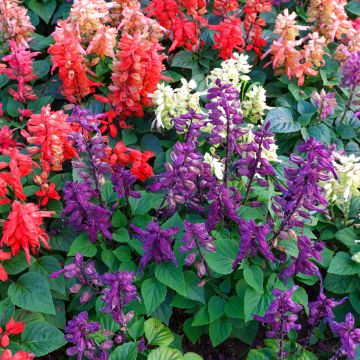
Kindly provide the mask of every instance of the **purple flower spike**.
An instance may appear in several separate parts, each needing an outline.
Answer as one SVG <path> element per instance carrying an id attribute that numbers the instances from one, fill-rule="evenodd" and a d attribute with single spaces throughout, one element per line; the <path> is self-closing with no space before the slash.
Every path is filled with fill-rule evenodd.
<path id="1" fill-rule="evenodd" d="M 321 276 L 318 267 L 309 259 L 314 258 L 319 261 L 321 261 L 321 253 L 324 248 L 325 244 L 322 242 L 317 242 L 313 245 L 311 241 L 306 235 L 300 235 L 297 241 L 297 245 L 299 253 L 297 258 L 292 257 L 293 263 L 281 272 L 279 278 L 283 279 L 291 277 L 299 273 L 300 272 L 307 275 L 316 275 Z"/>
<path id="2" fill-rule="evenodd" d="M 350 53 L 349 54 L 343 64 L 342 63 L 341 72 L 342 76 L 341 87 L 354 89 L 359 86 L 360 86 L 360 51 L 356 52 Z"/>
<path id="3" fill-rule="evenodd" d="M 73 110 L 71 115 L 68 117 L 67 122 L 78 124 L 83 130 L 90 131 L 95 131 L 100 134 L 100 131 L 98 127 L 99 121 L 99 119 L 103 118 L 105 114 L 91 114 L 91 110 L 87 109 L 83 109 L 79 106 L 75 106 Z"/>
<path id="4" fill-rule="evenodd" d="M 273 338 L 280 337 L 285 335 L 291 330 L 301 330 L 301 325 L 296 323 L 298 318 L 296 314 L 302 310 L 302 306 L 296 303 L 292 299 L 293 294 L 298 287 L 294 286 L 293 288 L 286 291 L 282 291 L 278 289 L 274 289 L 272 293 L 276 298 L 270 305 L 264 317 L 254 315 L 254 319 L 264 324 L 269 325 L 270 329 L 265 333 L 269 338 Z"/>
<path id="5" fill-rule="evenodd" d="M 136 176 L 128 170 L 121 166 L 116 165 L 113 173 L 111 177 L 111 180 L 113 184 L 113 189 L 118 195 L 120 199 L 124 197 L 129 198 L 127 197 L 140 198 L 141 194 L 135 191 L 131 190 L 131 186 L 136 182 Z"/>
<path id="6" fill-rule="evenodd" d="M 247 256 L 255 256 L 259 252 L 266 258 L 272 261 L 276 261 L 275 257 L 271 251 L 270 246 L 267 240 L 267 236 L 271 231 L 271 230 L 268 224 L 261 225 L 257 225 L 253 220 L 245 221 L 244 220 L 240 223 L 239 232 L 241 239 L 239 251 L 235 260 L 233 264 L 233 270 L 237 267 L 241 260 L 242 260 Z"/>
<path id="7" fill-rule="evenodd" d="M 67 323 L 67 325 L 65 328 L 65 340 L 75 345 L 67 349 L 67 353 L 69 356 L 73 356 L 77 355 L 78 360 L 83 359 L 83 354 L 87 359 L 94 360 L 107 360 L 108 356 L 107 352 L 102 350 L 101 348 L 97 346 L 94 339 L 89 336 L 101 330 L 101 325 L 97 322 L 88 322 L 88 313 L 85 311 L 80 313 Z"/>
<path id="8" fill-rule="evenodd" d="M 309 313 L 308 324 L 314 327 L 316 327 L 322 319 L 326 318 L 331 319 L 335 318 L 335 314 L 334 314 L 332 309 L 337 306 L 343 303 L 348 297 L 345 297 L 337 302 L 335 299 L 327 298 L 325 294 L 321 291 L 316 300 L 312 302 L 309 302 Z"/>
<path id="9" fill-rule="evenodd" d="M 170 261 L 177 265 L 177 261 L 174 253 L 172 244 L 174 240 L 173 236 L 178 232 L 178 227 L 173 227 L 165 229 L 161 228 L 158 223 L 152 221 L 148 224 L 146 229 L 140 229 L 133 225 L 129 225 L 134 232 L 136 237 L 143 243 L 144 253 L 140 261 L 140 270 L 143 270 L 146 265 L 152 260 L 153 260 L 158 264 L 162 263 L 166 261 Z"/>
<path id="10" fill-rule="evenodd" d="M 103 283 L 109 287 L 102 289 L 103 298 L 102 298 L 106 305 L 105 307 L 101 309 L 102 312 L 111 314 L 113 320 L 117 322 L 124 327 L 133 318 L 133 311 L 125 314 L 123 308 L 126 305 L 131 301 L 137 299 L 137 290 L 133 282 L 135 280 L 135 276 L 133 272 L 121 272 L 119 271 L 114 273 L 107 273 L 102 276 Z"/>
<path id="11" fill-rule="evenodd" d="M 354 328 L 355 322 L 354 317 L 351 313 L 347 313 L 346 317 L 344 322 L 339 323 L 331 319 L 326 319 L 333 333 L 340 338 L 341 345 L 337 353 L 339 355 L 346 356 L 352 359 L 356 358 L 355 357 L 355 351 L 357 347 L 360 343 L 360 328 Z"/>

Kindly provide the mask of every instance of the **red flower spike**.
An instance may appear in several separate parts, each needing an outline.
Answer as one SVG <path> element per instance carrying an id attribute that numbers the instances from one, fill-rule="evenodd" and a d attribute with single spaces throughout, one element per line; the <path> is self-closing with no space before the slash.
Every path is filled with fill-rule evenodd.
<path id="1" fill-rule="evenodd" d="M 25 328 L 25 324 L 24 323 L 20 321 L 17 322 L 12 318 L 6 323 L 5 328 L 7 334 L 12 335 L 20 334 L 23 330 Z"/>

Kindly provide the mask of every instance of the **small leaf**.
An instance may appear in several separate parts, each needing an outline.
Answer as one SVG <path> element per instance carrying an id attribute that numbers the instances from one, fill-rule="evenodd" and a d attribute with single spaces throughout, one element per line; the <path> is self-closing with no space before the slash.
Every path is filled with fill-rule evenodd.
<path id="1" fill-rule="evenodd" d="M 96 245 L 92 244 L 89 239 L 86 233 L 82 233 L 74 240 L 72 244 L 68 253 L 68 256 L 75 256 L 78 252 L 82 253 L 83 256 L 88 257 L 92 257 L 96 255 L 97 249 Z"/>
<path id="2" fill-rule="evenodd" d="M 340 275 L 351 275 L 360 274 L 360 264 L 357 263 L 352 260 L 350 255 L 348 253 L 342 252 L 338 252 L 332 260 L 329 267 L 328 272 L 333 274 Z"/>
<path id="3" fill-rule="evenodd" d="M 209 301 L 208 304 L 208 310 L 210 321 L 210 323 L 222 317 L 224 313 L 224 309 L 226 304 L 225 300 L 217 296 L 212 296 Z"/>
<path id="4" fill-rule="evenodd" d="M 208 313 L 206 305 L 205 307 L 202 307 L 196 314 L 193 321 L 192 322 L 192 326 L 201 326 L 209 324 L 210 322 L 209 314 Z"/>
<path id="5" fill-rule="evenodd" d="M 214 243 L 216 247 L 216 252 L 206 254 L 205 258 L 211 270 L 212 270 L 220 274 L 225 275 L 230 274 L 233 270 L 233 264 L 237 254 L 238 248 L 238 244 L 234 241 L 229 239 L 225 240 L 216 240 Z"/>
<path id="6" fill-rule="evenodd" d="M 166 347 L 161 347 L 151 351 L 147 359 L 150 360 L 183 360 L 183 356 L 179 350 Z"/>
<path id="7" fill-rule="evenodd" d="M 209 334 L 212 345 L 215 347 L 223 342 L 230 336 L 232 329 L 232 325 L 229 319 L 219 319 L 214 322 L 212 322 L 209 326 Z"/>
<path id="8" fill-rule="evenodd" d="M 263 272 L 260 267 L 255 265 L 251 265 L 251 266 L 245 268 L 244 271 L 244 278 L 247 283 L 255 290 L 260 293 L 263 293 L 263 284 L 264 276 Z"/>
<path id="9" fill-rule="evenodd" d="M 55 10 L 56 6 L 56 0 L 49 0 L 45 2 L 47 3 L 41 3 L 37 0 L 30 0 L 26 1 L 27 6 L 33 11 L 47 24 L 48 24 Z"/>
<path id="10" fill-rule="evenodd" d="M 288 133 L 295 132 L 299 131 L 301 127 L 300 123 L 296 123 L 294 122 L 292 114 L 289 109 L 282 107 L 276 107 L 278 108 L 271 109 L 268 113 L 266 117 L 266 122 L 270 121 L 271 127 L 271 131 L 278 133 Z"/>
<path id="11" fill-rule="evenodd" d="M 147 340 L 149 345 L 166 346 L 170 345 L 174 340 L 174 336 L 171 332 L 170 329 L 163 324 L 158 320 L 154 318 L 146 320 L 144 326 L 145 336 Z"/>
<path id="12" fill-rule="evenodd" d="M 109 360 L 136 360 L 138 351 L 137 350 L 137 344 L 134 342 L 130 342 L 121 345 L 117 347 L 116 348 L 111 354 L 109 358 Z"/>
<path id="13" fill-rule="evenodd" d="M 193 60 L 193 52 L 184 50 L 178 52 L 173 59 L 171 65 L 173 67 L 179 67 L 191 69 L 198 64 Z"/>

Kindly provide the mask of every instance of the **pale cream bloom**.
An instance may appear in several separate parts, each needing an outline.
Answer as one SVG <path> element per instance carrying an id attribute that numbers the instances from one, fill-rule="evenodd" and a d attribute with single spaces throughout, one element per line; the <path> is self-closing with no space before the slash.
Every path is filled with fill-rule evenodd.
<path id="1" fill-rule="evenodd" d="M 359 263 L 360 263 L 360 252 L 358 252 L 354 254 L 351 258 L 354 262 Z"/>
<path id="2" fill-rule="evenodd" d="M 244 118 L 248 121 L 255 123 L 259 122 L 263 117 L 265 113 L 265 110 L 270 109 L 270 107 L 266 105 L 266 90 L 260 85 L 253 85 L 250 90 L 247 91 L 245 100 L 242 102 L 241 107 Z"/>
<path id="3" fill-rule="evenodd" d="M 180 88 L 173 89 L 171 86 L 163 84 L 158 84 L 157 89 L 153 94 L 149 94 L 153 101 L 156 107 L 155 112 L 156 117 L 151 125 L 159 129 L 164 127 L 168 129 L 172 128 L 171 121 L 174 117 L 187 113 L 191 108 L 197 112 L 201 112 L 200 103 L 200 99 L 201 93 L 194 92 L 197 86 L 194 80 L 187 81 L 187 80 L 183 78 L 181 79 L 182 85 Z"/>
<path id="4" fill-rule="evenodd" d="M 214 174 L 217 179 L 222 180 L 223 180 L 224 176 L 224 171 L 225 165 L 217 158 L 213 156 L 209 153 L 205 153 L 204 158 L 204 162 L 210 165 L 212 173 Z"/>
<path id="5" fill-rule="evenodd" d="M 251 70 L 251 66 L 248 62 L 248 55 L 234 53 L 233 58 L 226 60 L 221 63 L 221 67 L 213 69 L 210 74 L 207 78 L 207 83 L 209 88 L 216 86 L 214 82 L 218 79 L 224 84 L 230 84 L 239 91 L 241 87 L 241 84 L 245 81 L 249 81 L 250 77 L 247 75 Z"/>

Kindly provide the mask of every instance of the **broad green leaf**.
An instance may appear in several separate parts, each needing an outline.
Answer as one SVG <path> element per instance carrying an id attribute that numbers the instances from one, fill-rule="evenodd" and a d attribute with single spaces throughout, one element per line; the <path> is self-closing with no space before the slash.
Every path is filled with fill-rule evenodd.
<path id="1" fill-rule="evenodd" d="M 155 276 L 159 281 L 177 292 L 182 296 L 186 297 L 186 292 L 184 275 L 181 269 L 174 264 L 170 262 L 166 262 L 161 264 L 156 267 L 155 272 Z"/>
<path id="2" fill-rule="evenodd" d="M 63 333 L 54 326 L 42 321 L 33 321 L 27 324 L 21 335 L 21 349 L 28 352 L 33 353 L 38 357 L 46 355 L 60 348 L 66 344 Z"/>
<path id="3" fill-rule="evenodd" d="M 169 78 L 171 79 L 166 82 L 170 83 L 174 83 L 180 81 L 180 80 L 182 77 L 182 75 L 171 70 L 165 70 L 167 71 L 163 71 L 162 74 L 164 76 Z"/>
<path id="4" fill-rule="evenodd" d="M 34 73 L 39 79 L 45 76 L 49 73 L 50 69 L 50 63 L 51 65 L 50 59 L 46 59 L 44 60 L 38 60 L 33 62 L 32 65 L 33 71 Z M 40 112 L 41 108 L 37 107 L 31 106 L 31 110 L 38 112 Z M 38 103 L 42 101 L 44 101 L 40 99 L 42 98 L 38 99 Z M 50 99 L 49 100 L 50 102 L 51 97 L 47 96 L 46 98 Z"/>
<path id="5" fill-rule="evenodd" d="M 209 299 L 208 306 L 208 311 L 210 320 L 210 324 L 211 323 L 216 320 L 223 316 L 226 303 L 227 302 L 223 299 L 217 296 L 213 296 Z"/>
<path id="6" fill-rule="evenodd" d="M 126 343 L 119 346 L 112 352 L 109 358 L 109 360 L 136 360 L 137 356 L 137 344 L 134 342 L 129 342 L 131 343 Z"/>
<path id="7" fill-rule="evenodd" d="M 183 356 L 179 350 L 166 347 L 161 347 L 151 351 L 147 359 L 150 360 L 183 360 Z"/>
<path id="8" fill-rule="evenodd" d="M 165 300 L 166 294 L 166 286 L 161 283 L 154 278 L 151 278 L 144 281 L 141 286 L 141 293 L 144 300 L 144 304 L 148 314 L 150 314 Z"/>
<path id="9" fill-rule="evenodd" d="M 360 313 L 360 291 L 358 290 L 354 290 L 356 291 L 351 292 L 349 296 L 350 303 L 357 313 Z"/>
<path id="10" fill-rule="evenodd" d="M 111 221 L 112 226 L 118 228 L 122 228 L 127 225 L 127 220 L 125 215 L 119 210 L 117 210 L 113 215 Z"/>
<path id="11" fill-rule="evenodd" d="M 25 254 L 25 253 L 21 251 L 18 255 L 14 256 L 11 259 L 3 261 L 2 260 L 2 264 L 9 275 L 14 275 L 18 274 L 22 272 L 29 267 L 29 265 L 26 259 Z M 33 257 L 31 257 L 31 258 L 31 263 L 35 262 Z"/>
<path id="12" fill-rule="evenodd" d="M 195 273 L 191 271 L 185 271 L 184 274 L 185 280 L 185 284 L 186 298 L 189 299 L 203 303 L 205 303 L 204 294 L 204 288 L 197 285 L 199 284 L 199 279 Z"/>
<path id="13" fill-rule="evenodd" d="M 9 96 L 6 108 L 6 111 L 10 116 L 15 117 L 19 117 L 20 115 L 18 111 L 18 109 L 24 109 L 24 107 L 22 103 L 13 99 L 14 98 L 10 97 Z"/>
<path id="14" fill-rule="evenodd" d="M 307 315 L 308 315 L 309 311 L 308 304 L 308 296 L 305 289 L 301 287 L 300 287 L 294 292 L 293 296 L 293 300 L 303 306 Z"/>
<path id="15" fill-rule="evenodd" d="M 11 317 L 14 317 L 15 310 L 15 306 L 14 305 L 9 297 L 6 298 L 0 302 L 0 326 L 3 327 L 8 320 L 10 320 Z"/>
<path id="16" fill-rule="evenodd" d="M 56 0 L 49 0 L 45 2 L 47 3 L 42 3 L 37 0 L 30 0 L 26 1 L 27 6 L 33 11 L 47 24 L 48 24 L 55 10 L 56 6 Z"/>
<path id="17" fill-rule="evenodd" d="M 259 266 L 253 265 L 246 267 L 243 272 L 244 278 L 248 285 L 252 287 L 255 290 L 260 293 L 263 293 L 263 285 L 264 275 L 262 270 Z"/>
<path id="18" fill-rule="evenodd" d="M 180 67 L 184 68 L 193 69 L 193 67 L 197 65 L 195 61 L 193 59 L 193 52 L 184 50 L 178 52 L 173 59 L 171 65 L 173 67 Z"/>
<path id="19" fill-rule="evenodd" d="M 23 308 L 27 310 L 55 315 L 55 310 L 48 283 L 42 275 L 35 272 L 29 272 L 19 277 L 20 278 L 15 283 L 11 284 L 8 290 L 8 294 L 14 305 Z"/>
<path id="20" fill-rule="evenodd" d="M 34 33 L 31 34 L 31 40 L 29 43 L 30 48 L 35 51 L 40 51 L 48 48 L 53 42 L 53 38 L 50 36 L 46 37 L 34 32 Z"/>
<path id="21" fill-rule="evenodd" d="M 244 300 L 237 296 L 233 296 L 228 299 L 224 309 L 226 315 L 231 318 L 243 318 L 243 314 Z"/>
<path id="22" fill-rule="evenodd" d="M 149 193 L 144 191 L 139 191 L 140 195 L 141 193 L 141 198 L 135 198 L 131 197 L 129 198 L 129 202 L 131 209 L 132 214 L 133 216 L 143 214 L 147 214 L 152 208 L 156 208 L 159 207 L 164 197 L 158 194 Z"/>
<path id="23" fill-rule="evenodd" d="M 188 320 L 187 318 L 183 324 L 183 330 L 188 339 L 193 343 L 193 344 L 197 342 L 197 341 L 203 333 L 207 332 L 207 326 L 192 326 L 192 320 L 190 317 Z"/>
<path id="24" fill-rule="evenodd" d="M 151 319 L 146 320 L 144 326 L 145 336 L 147 340 L 149 345 L 166 346 L 170 345 L 174 340 L 174 336 L 171 332 L 170 329 L 163 324 L 157 319 L 153 318 L 149 318 Z"/>
<path id="25" fill-rule="evenodd" d="M 198 311 L 194 317 L 194 319 L 192 322 L 192 326 L 201 326 L 209 324 L 210 322 L 209 314 L 206 306 L 204 307 L 203 307 Z"/>
<path id="26" fill-rule="evenodd" d="M 299 123 L 294 122 L 292 114 L 289 109 L 282 107 L 276 107 L 278 108 L 271 109 L 268 113 L 266 117 L 266 122 L 270 122 L 271 126 L 271 130 L 276 133 L 290 133 L 299 131 L 301 127 Z"/>
<path id="27" fill-rule="evenodd" d="M 357 263 L 351 259 L 351 255 L 347 253 L 343 252 L 338 252 L 332 260 L 329 267 L 328 272 L 333 274 L 340 275 L 350 275 L 359 274 L 360 276 L 360 264 Z"/>
<path id="28" fill-rule="evenodd" d="M 274 358 L 275 352 L 269 349 L 259 349 L 261 350 L 255 349 L 251 349 L 248 354 L 246 360 L 273 360 Z"/>
<path id="29" fill-rule="evenodd" d="M 212 345 L 215 347 L 223 342 L 230 336 L 232 329 L 232 325 L 230 321 L 231 320 L 221 318 L 209 324 L 209 334 Z"/>
<path id="30" fill-rule="evenodd" d="M 96 255 L 97 249 L 96 245 L 92 244 L 89 239 L 86 233 L 82 233 L 74 240 L 72 244 L 68 253 L 68 256 L 75 256 L 78 252 L 82 253 L 83 256 L 88 257 L 92 257 Z"/>
<path id="31" fill-rule="evenodd" d="M 352 227 L 348 227 L 340 230 L 335 233 L 335 238 L 341 242 L 349 248 L 353 247 L 355 244 L 355 240 L 359 239 L 358 238 Z"/>
<path id="32" fill-rule="evenodd" d="M 144 332 L 144 318 L 140 318 L 140 319 L 136 321 L 128 328 L 128 332 L 131 337 L 135 340 L 136 340 L 142 336 Z"/>
<path id="33" fill-rule="evenodd" d="M 347 3 L 349 4 L 346 5 L 346 9 L 353 14 L 357 16 L 360 16 L 360 2 L 357 0 L 353 0 Z"/>
<path id="34" fill-rule="evenodd" d="M 239 245 L 233 240 L 228 239 L 226 240 L 217 240 L 213 243 L 216 245 L 216 252 L 210 253 L 206 253 L 205 258 L 207 262 L 210 269 L 220 274 L 225 275 L 230 274 L 233 270 L 233 264 L 237 254 Z"/>
<path id="35" fill-rule="evenodd" d="M 332 292 L 336 294 L 346 294 L 350 293 L 355 290 L 355 289 L 360 288 L 360 281 L 359 277 L 355 275 L 345 276 L 337 275 L 328 273 L 325 278 L 324 283 L 324 288 L 327 290 Z"/>
<path id="36" fill-rule="evenodd" d="M 190 352 L 185 354 L 184 355 L 183 360 L 203 360 L 203 358 L 199 355 L 195 353 Z"/>
<path id="37" fill-rule="evenodd" d="M 258 304 L 260 301 L 261 297 L 261 293 L 258 292 L 252 288 L 250 288 L 250 287 L 246 289 L 244 299 L 244 313 L 245 321 L 248 321 L 253 319 L 253 315 L 260 315 L 255 313 Z"/>

